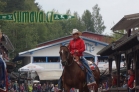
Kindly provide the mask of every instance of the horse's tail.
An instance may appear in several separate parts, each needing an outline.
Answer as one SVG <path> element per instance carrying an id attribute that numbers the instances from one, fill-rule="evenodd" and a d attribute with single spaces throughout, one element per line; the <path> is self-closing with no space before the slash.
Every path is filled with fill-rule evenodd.
<path id="1" fill-rule="evenodd" d="M 94 63 L 95 67 L 96 65 L 96 69 L 100 74 L 100 71 L 97 65 Z"/>

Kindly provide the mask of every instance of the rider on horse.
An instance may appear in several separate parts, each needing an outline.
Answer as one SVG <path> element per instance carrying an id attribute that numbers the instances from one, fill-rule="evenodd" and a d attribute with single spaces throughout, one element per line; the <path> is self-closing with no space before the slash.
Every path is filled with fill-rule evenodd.
<path id="1" fill-rule="evenodd" d="M 87 70 L 87 77 L 86 75 L 87 81 L 87 86 L 92 86 L 90 85 L 96 84 L 96 82 L 94 78 L 94 75 L 92 73 L 91 69 L 90 69 L 86 59 L 83 57 L 83 53 L 85 50 L 85 45 L 83 39 L 82 39 L 78 36 L 82 36 L 80 35 L 83 34 L 76 29 L 73 29 L 72 36 L 73 36 L 73 40 L 71 40 L 68 46 L 69 49 L 71 54 L 73 55 L 74 59 L 74 61 L 79 62 L 79 59 L 83 65 Z M 61 92 L 62 87 L 61 82 L 62 82 L 62 78 L 60 78 L 58 84 L 59 92 Z"/>

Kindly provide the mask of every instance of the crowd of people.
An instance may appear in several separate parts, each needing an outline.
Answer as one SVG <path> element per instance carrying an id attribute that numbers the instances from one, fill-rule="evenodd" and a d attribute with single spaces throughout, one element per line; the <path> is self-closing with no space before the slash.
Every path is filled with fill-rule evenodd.
<path id="1" fill-rule="evenodd" d="M 57 92 L 57 85 L 51 84 L 53 83 L 47 83 L 49 82 L 45 83 L 41 84 L 42 83 L 32 83 L 34 84 L 28 83 L 30 84 L 24 83 L 18 84 L 16 80 L 15 82 L 9 82 L 8 88 L 8 92 Z"/>
<path id="2" fill-rule="evenodd" d="M 130 69 L 129 71 L 128 69 L 128 76 L 126 76 L 126 75 L 121 73 L 120 76 L 120 87 L 123 88 L 128 88 L 129 92 L 135 92 L 135 79 L 134 70 Z M 105 81 L 102 83 L 100 88 L 103 89 L 108 90 L 110 88 L 116 88 L 117 86 L 117 77 L 116 73 L 113 73 L 111 77 L 111 80 L 107 81 Z"/>

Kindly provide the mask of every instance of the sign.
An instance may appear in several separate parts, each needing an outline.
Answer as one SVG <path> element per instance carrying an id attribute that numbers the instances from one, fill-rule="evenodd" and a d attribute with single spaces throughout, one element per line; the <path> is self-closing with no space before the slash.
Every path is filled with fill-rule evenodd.
<path id="1" fill-rule="evenodd" d="M 75 17 L 73 16 L 67 15 L 55 14 L 54 15 L 54 20 L 58 20 L 65 19 L 70 19 Z"/>
<path id="2" fill-rule="evenodd" d="M 3 20 L 13 20 L 13 14 L 2 14 L 4 15 L 0 15 L 0 19 Z"/>
<path id="3" fill-rule="evenodd" d="M 93 45 L 89 43 L 85 43 L 85 50 L 91 52 L 95 50 L 95 49 L 94 45 Z"/>
<path id="4" fill-rule="evenodd" d="M 0 20 L 11 20 L 17 23 L 30 23 L 37 22 L 41 23 L 48 22 L 53 22 L 51 21 L 56 20 L 69 19 L 74 18 L 74 16 L 68 15 L 59 14 L 55 14 L 52 12 L 46 12 L 48 13 L 40 12 L 32 12 L 34 11 L 30 12 L 26 11 L 20 12 L 22 11 L 17 11 L 11 14 L 0 14 Z"/>

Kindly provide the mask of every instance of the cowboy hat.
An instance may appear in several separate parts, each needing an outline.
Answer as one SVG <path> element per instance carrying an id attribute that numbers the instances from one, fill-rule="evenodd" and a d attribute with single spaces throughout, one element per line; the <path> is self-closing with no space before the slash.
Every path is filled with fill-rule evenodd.
<path id="1" fill-rule="evenodd" d="M 72 35 L 78 33 L 80 37 L 82 34 L 83 33 L 77 30 L 78 29 L 73 29 L 72 34 L 71 32 Z"/>

